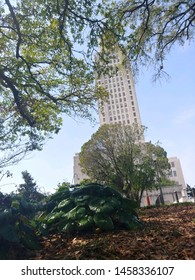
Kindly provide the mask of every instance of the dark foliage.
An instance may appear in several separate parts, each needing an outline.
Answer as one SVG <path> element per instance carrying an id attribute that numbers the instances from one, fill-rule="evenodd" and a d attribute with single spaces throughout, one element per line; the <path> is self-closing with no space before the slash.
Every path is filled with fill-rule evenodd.
<path id="1" fill-rule="evenodd" d="M 50 197 L 46 206 L 47 210 L 42 213 L 38 219 L 42 226 L 43 233 L 47 232 L 50 233 L 69 233 L 73 234 L 81 232 L 92 232 L 99 228 L 100 230 L 109 231 L 118 228 L 133 229 L 141 226 L 135 210 L 137 206 L 135 202 L 125 198 L 117 191 L 109 187 L 93 183 L 83 186 L 72 188 L 74 190 L 65 189 L 57 192 Z"/>

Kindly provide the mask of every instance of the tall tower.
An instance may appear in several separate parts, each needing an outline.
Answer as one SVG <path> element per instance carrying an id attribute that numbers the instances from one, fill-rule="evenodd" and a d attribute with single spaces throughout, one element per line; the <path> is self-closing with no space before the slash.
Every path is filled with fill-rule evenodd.
<path id="1" fill-rule="evenodd" d="M 108 91 L 109 95 L 106 101 L 99 101 L 99 116 L 100 126 L 104 124 L 122 123 L 128 125 L 132 125 L 134 122 L 141 126 L 141 119 L 137 99 L 135 89 L 134 82 L 131 70 L 130 63 L 127 59 L 125 63 L 123 63 L 124 59 L 123 55 L 120 52 L 116 52 L 111 60 L 109 64 L 114 69 L 119 69 L 111 76 L 102 74 L 97 80 L 97 83 L 102 86 Z"/>
<path id="2" fill-rule="evenodd" d="M 100 100 L 98 105 L 100 126 L 104 124 L 123 123 L 121 124 L 131 125 L 136 123 L 139 127 L 142 125 L 134 84 L 133 76 L 131 70 L 130 63 L 127 59 L 124 64 L 124 57 L 120 51 L 116 51 L 116 52 L 112 57 L 109 64 L 113 69 L 118 69 L 117 71 L 113 71 L 112 75 L 103 74 L 98 78 L 96 79 L 96 83 L 106 88 L 109 94 L 106 101 Z M 73 180 L 74 180 L 74 184 L 78 184 L 81 180 L 88 177 L 82 173 L 79 163 L 79 152 L 74 157 L 74 162 L 73 171 L 74 175 Z M 144 142 L 144 135 L 143 138 L 139 140 Z"/>

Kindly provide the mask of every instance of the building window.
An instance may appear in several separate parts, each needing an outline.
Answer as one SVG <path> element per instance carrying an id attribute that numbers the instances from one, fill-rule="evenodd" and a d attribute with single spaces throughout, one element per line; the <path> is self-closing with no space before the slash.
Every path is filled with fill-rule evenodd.
<path id="1" fill-rule="evenodd" d="M 171 167 L 175 167 L 175 163 L 173 162 L 171 162 Z"/>
<path id="2" fill-rule="evenodd" d="M 134 111 L 133 116 L 136 117 L 136 113 Z"/>
<path id="3" fill-rule="evenodd" d="M 174 177 L 177 177 L 177 173 L 178 172 L 174 171 L 173 172 Z"/>

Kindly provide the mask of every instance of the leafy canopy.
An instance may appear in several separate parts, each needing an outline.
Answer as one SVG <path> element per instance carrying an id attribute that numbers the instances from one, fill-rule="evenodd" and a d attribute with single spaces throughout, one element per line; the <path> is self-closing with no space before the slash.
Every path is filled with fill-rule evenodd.
<path id="1" fill-rule="evenodd" d="M 195 31 L 194 27 L 195 23 L 195 4 L 194 0 L 183 1 L 175 0 L 142 0 L 138 1 L 130 0 L 120 0 L 118 1 L 110 1 L 104 9 L 104 14 L 107 19 L 107 23 L 116 27 L 115 32 L 118 37 L 115 37 L 115 42 L 120 37 L 120 43 L 128 55 L 134 70 L 137 71 L 140 69 L 140 65 L 153 65 L 155 70 L 154 78 L 156 79 L 165 74 L 164 69 L 164 62 L 167 55 L 176 44 L 183 45 L 187 42 L 190 42 L 194 39 Z M 110 42 L 110 38 L 106 37 L 104 46 L 109 49 Z"/>
<path id="2" fill-rule="evenodd" d="M 107 93 L 104 89 L 95 85 L 95 72 L 100 75 L 102 71 L 109 71 L 108 63 L 117 45 L 130 59 L 134 69 L 138 69 L 138 65 L 151 63 L 155 65 L 158 77 L 163 71 L 163 62 L 166 55 L 175 43 L 183 44 L 193 39 L 194 35 L 195 4 L 193 0 L 186 1 L 150 0 L 135 1 L 129 0 L 118 1 L 108 0 L 83 0 L 79 1 L 73 0 L 39 0 L 31 1 L 27 0 L 5 1 L 0 0 L 0 110 L 0 152 L 4 155 L 0 163 L 0 167 L 13 163 L 22 158 L 26 152 L 36 149 L 41 149 L 45 139 L 51 137 L 53 133 L 57 133 L 62 125 L 62 114 L 91 118 L 91 108 L 96 107 L 96 100 Z M 97 54 L 99 59 L 94 59 Z"/>
<path id="3" fill-rule="evenodd" d="M 1 49 L 0 60 L 0 134 L 1 146 L 0 150 L 6 154 L 2 162 L 4 165 L 11 160 L 14 154 L 14 159 L 20 158 L 23 152 L 41 148 L 45 139 L 58 132 L 62 124 L 62 114 L 91 118 L 91 108 L 95 107 L 97 99 L 105 94 L 105 90 L 95 86 L 93 68 L 90 64 L 89 52 L 93 38 L 89 38 L 87 46 L 87 51 L 82 50 L 85 40 L 84 32 L 86 28 L 93 29 L 100 29 L 102 24 L 97 18 L 93 20 L 94 14 L 99 15 L 99 10 L 98 6 L 94 6 L 96 1 L 59 1 L 48 0 L 44 1 L 36 0 L 32 2 L 28 0 L 18 1 L 13 1 L 5 0 L 0 2 L 0 45 Z M 88 36 L 93 36 L 87 32 Z"/>

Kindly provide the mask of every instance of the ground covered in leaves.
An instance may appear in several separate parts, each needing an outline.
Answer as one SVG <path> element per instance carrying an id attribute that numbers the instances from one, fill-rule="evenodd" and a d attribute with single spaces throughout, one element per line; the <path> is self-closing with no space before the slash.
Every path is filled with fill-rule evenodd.
<path id="1" fill-rule="evenodd" d="M 195 204 L 191 204 L 187 205 L 183 204 L 166 206 L 155 208 L 143 208 L 138 211 L 140 220 L 144 225 L 142 229 L 134 231 L 124 231 L 104 232 L 98 231 L 92 234 L 85 234 L 77 236 L 71 236 L 53 235 L 48 238 L 44 238 L 42 242 L 42 248 L 35 253 L 30 259 L 48 260 L 52 259 L 59 260 L 123 260 L 179 260 L 195 260 Z"/>

